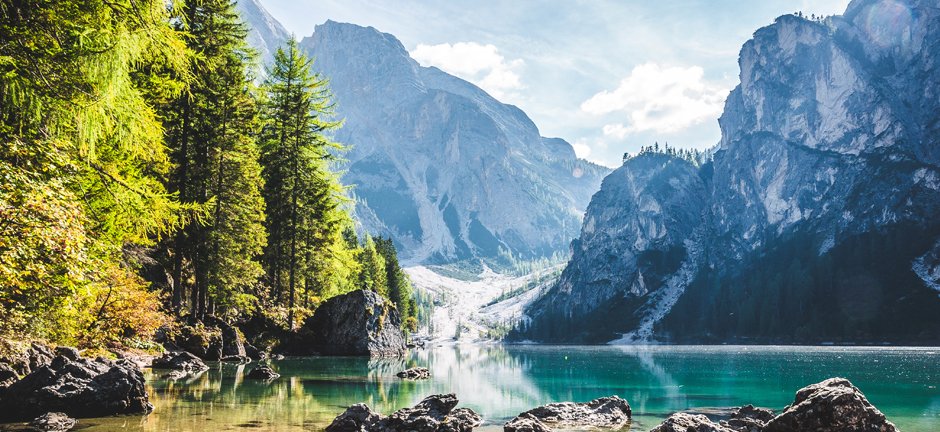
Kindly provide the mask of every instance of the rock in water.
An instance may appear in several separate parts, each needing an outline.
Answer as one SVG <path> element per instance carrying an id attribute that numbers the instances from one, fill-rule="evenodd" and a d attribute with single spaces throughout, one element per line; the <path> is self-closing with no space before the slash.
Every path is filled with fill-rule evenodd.
<path id="1" fill-rule="evenodd" d="M 188 372 L 198 372 L 209 369 L 207 365 L 199 358 L 193 354 L 183 351 L 172 353 L 166 353 L 161 357 L 153 360 L 151 366 L 154 369 L 167 369 Z"/>
<path id="2" fill-rule="evenodd" d="M 430 379 L 430 373 L 428 369 L 423 367 L 414 367 L 400 372 L 395 375 L 400 378 L 412 380 L 425 379 Z"/>
<path id="3" fill-rule="evenodd" d="M 586 403 L 579 403 L 567 402 L 544 405 L 522 413 L 504 425 L 504 432 L 540 431 L 551 430 L 551 427 L 571 428 L 590 427 L 619 428 L 630 422 L 632 413 L 630 405 L 623 399 L 617 396 L 610 396 L 596 399 Z"/>
<path id="4" fill-rule="evenodd" d="M 44 414 L 36 418 L 29 423 L 30 430 L 41 432 L 64 432 L 73 429 L 78 422 L 78 421 L 70 417 L 63 413 L 57 412 L 53 412 Z"/>
<path id="5" fill-rule="evenodd" d="M 804 431 L 827 432 L 849 432 L 854 431 L 863 432 L 897 432 L 897 428 L 876 408 L 871 404 L 858 388 L 845 378 L 831 378 L 822 382 L 805 387 L 797 392 L 794 402 L 780 415 L 768 422 L 762 432 L 791 432 Z"/>
<path id="6" fill-rule="evenodd" d="M 705 415 L 696 415 L 685 413 L 676 413 L 669 417 L 661 424 L 649 432 L 736 432 L 735 430 L 715 423 L 710 420 Z"/>
<path id="7" fill-rule="evenodd" d="M 335 418 L 333 422 L 326 428 L 326 432 L 360 432 L 373 430 L 374 426 L 382 417 L 378 414 L 374 412 L 365 404 L 360 403 L 351 406 L 343 413 Z"/>
<path id="8" fill-rule="evenodd" d="M 59 354 L 49 365 L 40 367 L 7 388 L 0 399 L 0 421 L 19 421 L 28 420 L 48 412 L 61 412 L 73 417 L 98 417 L 117 414 L 137 414 L 150 412 L 153 407 L 148 401 L 143 374 L 135 364 L 127 360 L 110 361 L 102 358 L 92 360 L 80 357 L 75 361 Z"/>
<path id="9" fill-rule="evenodd" d="M 271 368 L 267 366 L 261 365 L 253 369 L 247 374 L 247 378 L 252 379 L 266 380 L 267 381 L 275 379 L 281 376 L 275 372 Z"/>
<path id="10" fill-rule="evenodd" d="M 326 432 L 401 432 L 410 431 L 433 432 L 469 432 L 482 423 L 482 417 L 469 408 L 454 409 L 459 401 L 453 393 L 443 395 L 433 395 L 426 398 L 412 408 L 402 408 L 386 418 L 374 412 L 366 404 L 357 404 L 350 407 L 326 428 Z"/>
<path id="11" fill-rule="evenodd" d="M 313 316 L 308 318 L 300 332 L 300 342 L 293 350 L 301 354 L 341 355 L 396 356 L 403 355 L 406 349 L 404 334 L 401 329 L 401 321 L 400 314 L 392 303 L 372 291 L 358 290 L 329 299 L 319 306 Z"/>
<path id="12" fill-rule="evenodd" d="M 740 432 L 760 432 L 767 423 L 774 418 L 774 414 L 772 410 L 765 408 L 757 408 L 750 404 L 734 410 L 729 420 L 720 422 L 722 425 Z"/>

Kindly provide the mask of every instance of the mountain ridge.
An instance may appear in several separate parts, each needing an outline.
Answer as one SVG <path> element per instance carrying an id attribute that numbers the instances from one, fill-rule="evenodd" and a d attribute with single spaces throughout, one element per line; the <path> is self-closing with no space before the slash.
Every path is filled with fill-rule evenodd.
<path id="1" fill-rule="evenodd" d="M 906 2 L 904 11 L 893 9 L 896 2 L 855 0 L 845 15 L 814 21 L 787 14 L 760 30 L 742 48 L 740 58 L 741 82 L 730 94 L 720 120 L 722 139 L 717 151 L 695 176 L 668 169 L 678 158 L 644 155 L 629 160 L 608 179 L 645 175 L 651 183 L 642 187 L 626 182 L 619 186 L 638 200 L 657 204 L 653 211 L 629 205 L 603 191 L 611 188 L 607 181 L 589 206 L 573 258 L 556 286 L 527 310 L 530 319 L 514 337 L 557 342 L 589 342 L 646 343 L 652 341 L 699 343 L 818 343 L 824 341 L 934 343 L 940 339 L 940 300 L 930 287 L 940 273 L 937 249 L 940 188 L 936 159 L 938 99 L 934 88 L 921 92 L 908 90 L 922 77 L 936 81 L 940 15 L 924 2 Z M 704 205 L 691 199 L 675 208 L 659 206 L 682 184 L 699 182 L 704 191 Z M 641 230 L 669 218 L 681 226 L 667 230 Z M 879 20 L 891 20 L 908 39 L 882 30 L 891 26 Z M 611 242 L 622 245 L 612 252 L 606 245 Z"/>

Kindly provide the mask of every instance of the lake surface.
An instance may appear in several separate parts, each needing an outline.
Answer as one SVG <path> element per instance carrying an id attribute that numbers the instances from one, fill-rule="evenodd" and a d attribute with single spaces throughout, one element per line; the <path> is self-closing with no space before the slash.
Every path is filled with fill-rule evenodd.
<path id="1" fill-rule="evenodd" d="M 631 430 L 649 430 L 672 412 L 695 408 L 740 406 L 749 403 L 779 410 L 791 402 L 797 389 L 833 376 L 847 377 L 904 432 L 940 431 L 940 348 L 749 347 L 686 347 L 680 346 L 610 347 L 463 345 L 417 350 L 405 359 L 371 360 L 360 358 L 294 358 L 273 362 L 272 366 L 283 376 L 270 384 L 242 379 L 253 366 L 217 365 L 196 378 L 168 381 L 147 370 L 154 412 L 148 416 L 81 420 L 87 431 L 123 430 L 144 431 L 272 431 L 321 430 L 349 405 L 362 401 L 384 413 L 411 406 L 429 394 L 455 392 L 462 404 L 484 415 L 488 430 L 500 430 L 503 422 L 521 412 L 541 404 L 559 401 L 584 401 L 615 394 L 625 398 L 635 411 Z M 429 366 L 433 379 L 414 382 L 397 379 L 395 373 L 408 366 Z"/>

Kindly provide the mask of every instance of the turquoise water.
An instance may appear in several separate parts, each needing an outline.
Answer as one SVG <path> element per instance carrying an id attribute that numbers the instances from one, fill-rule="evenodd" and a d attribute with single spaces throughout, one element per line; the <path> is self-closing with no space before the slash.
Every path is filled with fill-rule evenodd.
<path id="1" fill-rule="evenodd" d="M 147 372 L 155 412 L 148 416 L 82 420 L 88 431 L 115 430 L 176 431 L 258 430 L 262 431 L 321 430 L 348 405 L 362 401 L 385 413 L 416 403 L 430 393 L 456 392 L 463 406 L 471 407 L 487 419 L 487 429 L 496 430 L 510 417 L 540 404 L 558 401 L 585 401 L 614 393 L 626 399 L 634 408 L 633 430 L 648 430 L 674 411 L 699 408 L 740 406 L 747 403 L 779 409 L 790 403 L 797 389 L 835 375 L 849 378 L 904 432 L 940 431 L 940 348 L 732 347 L 683 347 L 677 346 L 619 347 L 522 346 L 478 345 L 437 347 L 412 353 L 406 360 L 371 360 L 360 358 L 297 358 L 273 362 L 282 377 L 269 385 L 242 379 L 249 366 L 219 365 L 196 378 L 171 382 Z M 394 374 L 407 366 L 428 366 L 433 376 L 432 380 L 412 382 L 399 380 Z"/>

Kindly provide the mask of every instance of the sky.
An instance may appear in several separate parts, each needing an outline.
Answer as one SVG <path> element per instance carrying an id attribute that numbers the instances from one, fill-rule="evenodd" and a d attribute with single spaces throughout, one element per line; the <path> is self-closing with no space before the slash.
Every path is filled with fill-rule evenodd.
<path id="1" fill-rule="evenodd" d="M 618 0 L 454 0 L 433 2 L 416 0 L 260 0 L 267 10 L 300 39 L 313 33 L 314 26 L 329 19 L 373 27 L 397 37 L 421 65 L 437 67 L 476 84 L 501 101 L 518 106 L 532 118 L 543 136 L 564 138 L 573 145 L 578 156 L 613 168 L 620 165 L 624 152 L 634 153 L 642 146 L 658 143 L 680 148 L 706 149 L 717 144 L 720 138 L 718 120 L 728 93 L 739 82 L 737 59 L 740 48 L 758 28 L 771 24 L 777 16 L 795 12 L 828 16 L 844 12 L 849 0 L 700 0 Z"/>

